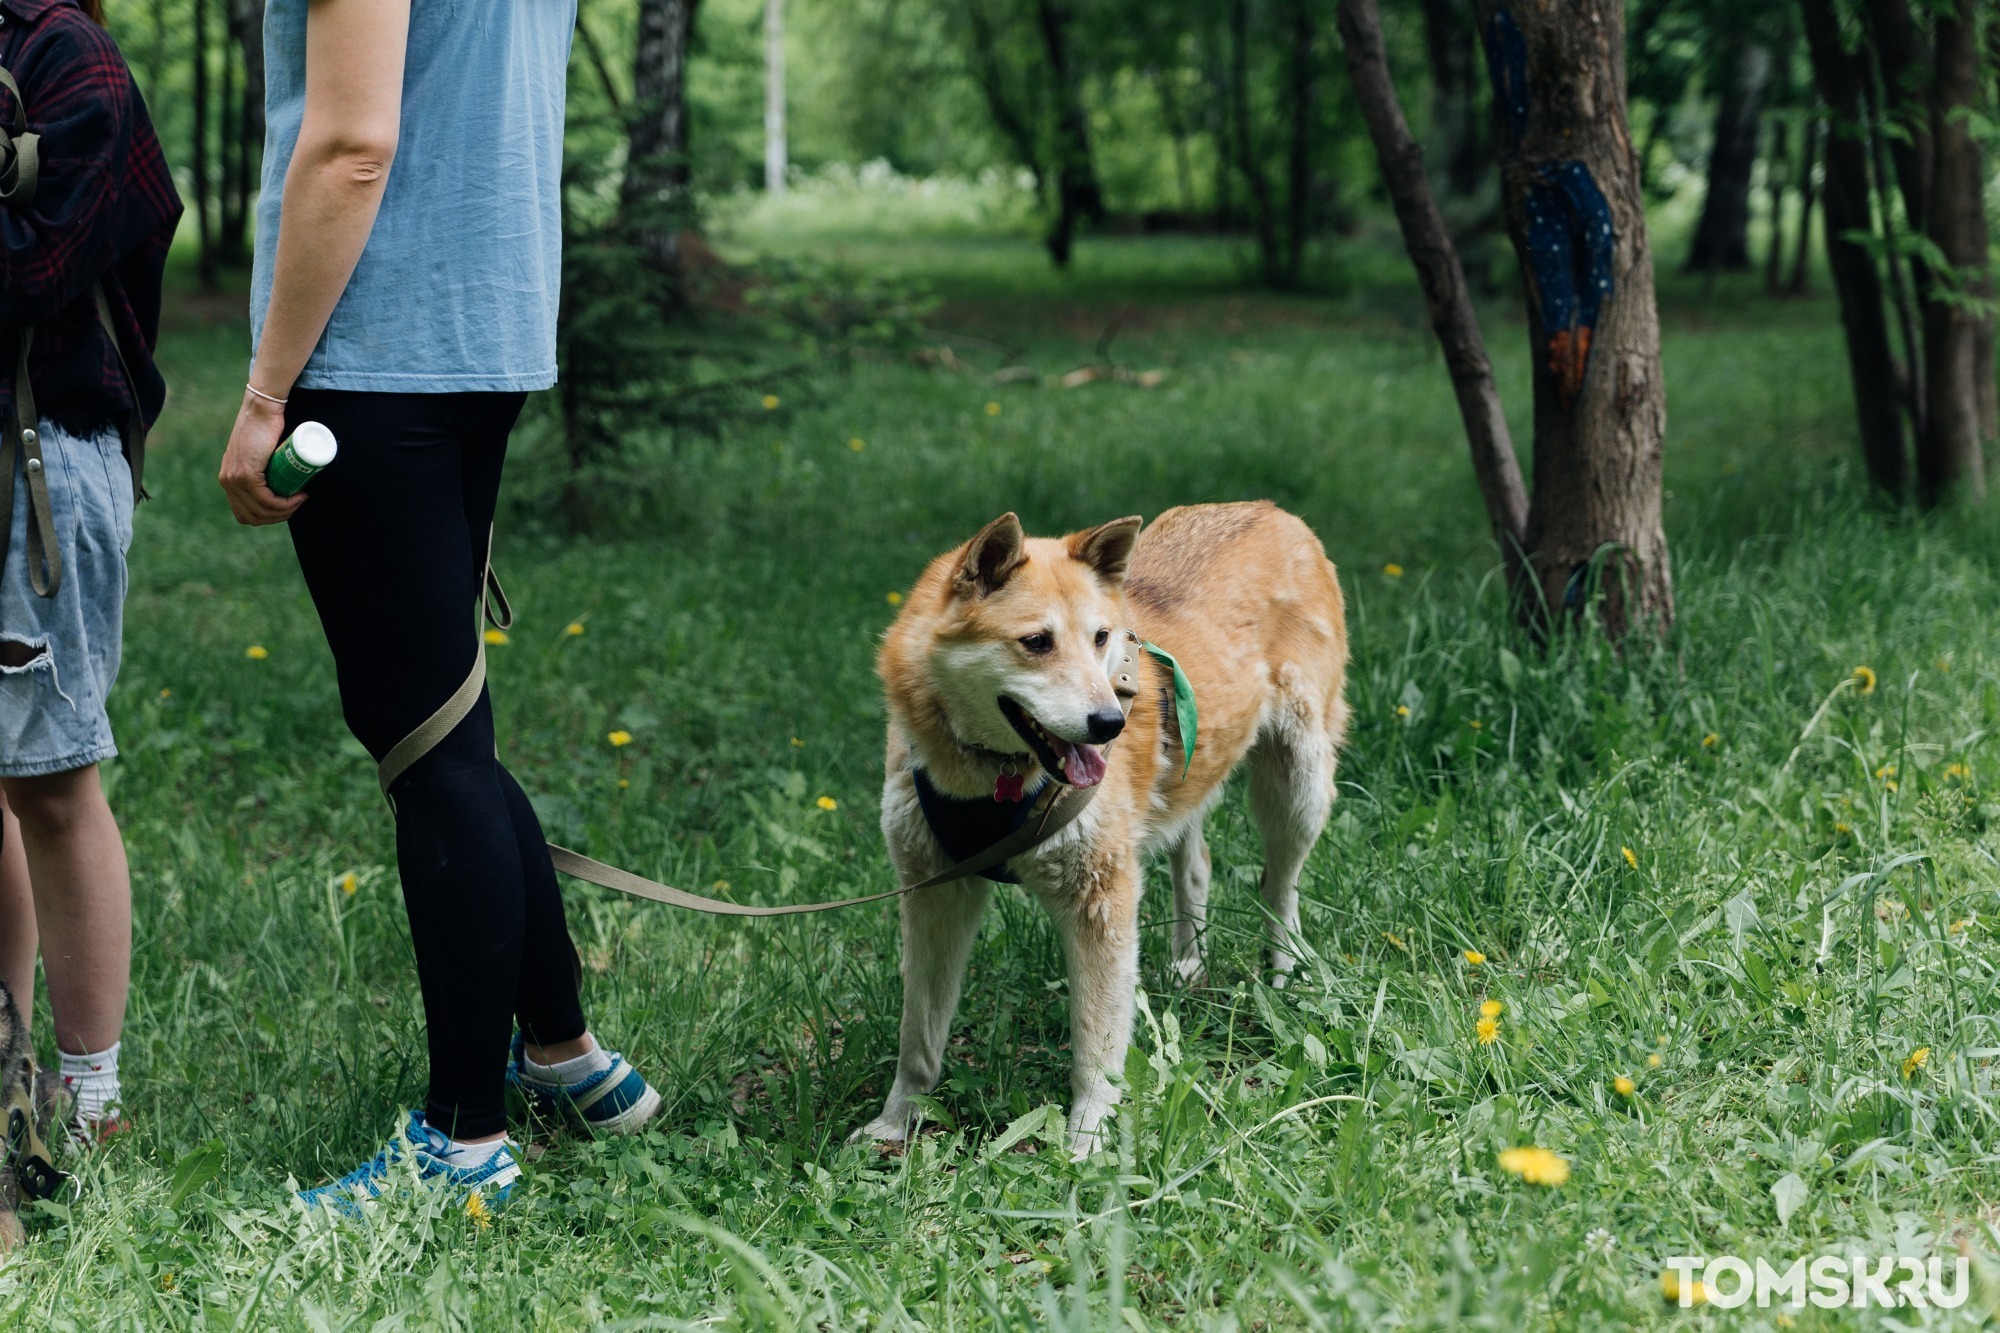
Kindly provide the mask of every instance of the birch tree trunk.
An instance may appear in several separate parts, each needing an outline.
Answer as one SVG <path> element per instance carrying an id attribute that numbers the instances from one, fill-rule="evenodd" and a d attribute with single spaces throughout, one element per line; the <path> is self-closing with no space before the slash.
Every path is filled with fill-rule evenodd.
<path id="1" fill-rule="evenodd" d="M 764 26 L 765 52 L 765 100 L 764 119 L 765 141 L 764 166 L 766 193 L 782 196 L 787 186 L 788 154 L 786 130 L 786 79 L 784 33 L 784 0 L 766 0 Z"/>
<path id="2" fill-rule="evenodd" d="M 1534 374 L 1534 467 L 1526 535 L 1527 575 L 1539 597 L 1526 611 L 1542 629 L 1583 612 L 1596 586 L 1603 629 L 1615 642 L 1631 632 L 1667 628 L 1674 618 L 1670 561 L 1660 513 L 1666 411 L 1653 271 L 1638 171 L 1627 122 L 1623 0 L 1481 0 L 1482 25 L 1501 128 L 1500 168 L 1507 224 L 1524 273 Z"/>

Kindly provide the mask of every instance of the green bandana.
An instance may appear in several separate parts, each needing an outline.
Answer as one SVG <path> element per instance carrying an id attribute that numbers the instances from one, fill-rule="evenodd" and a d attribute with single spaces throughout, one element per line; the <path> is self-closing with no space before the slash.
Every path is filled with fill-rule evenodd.
<path id="1" fill-rule="evenodd" d="M 1174 704 L 1178 731 L 1182 739 L 1185 757 L 1183 776 L 1185 778 L 1196 751 L 1198 716 L 1195 694 L 1191 683 L 1174 656 L 1158 645 L 1148 642 L 1143 645 L 1146 651 L 1170 669 L 1172 675 Z"/>

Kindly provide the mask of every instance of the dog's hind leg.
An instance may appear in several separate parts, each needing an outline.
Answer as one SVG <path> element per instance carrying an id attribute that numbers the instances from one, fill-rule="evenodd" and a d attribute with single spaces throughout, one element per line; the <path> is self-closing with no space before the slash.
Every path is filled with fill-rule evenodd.
<path id="1" fill-rule="evenodd" d="M 1265 864 L 1260 886 L 1271 941 L 1270 962 L 1275 984 L 1282 985 L 1297 963 L 1293 950 L 1300 932 L 1297 884 L 1307 858 L 1323 830 L 1335 793 L 1335 741 L 1318 710 L 1297 694 L 1289 691 L 1279 714 L 1267 724 L 1250 756 L 1250 802 L 1264 844 Z"/>
<path id="2" fill-rule="evenodd" d="M 887 1141 L 907 1138 L 914 1120 L 913 1097 L 928 1094 L 937 1082 L 969 955 L 990 890 L 985 880 L 969 879 L 906 895 L 901 901 L 904 1001 L 896 1075 L 882 1112 L 854 1136 Z"/>
<path id="3" fill-rule="evenodd" d="M 1197 819 L 1170 852 L 1174 910 L 1173 931 L 1173 968 L 1178 979 L 1185 985 L 1197 985 L 1203 976 L 1203 956 L 1206 913 L 1211 881 L 1211 860 L 1201 821 Z"/>

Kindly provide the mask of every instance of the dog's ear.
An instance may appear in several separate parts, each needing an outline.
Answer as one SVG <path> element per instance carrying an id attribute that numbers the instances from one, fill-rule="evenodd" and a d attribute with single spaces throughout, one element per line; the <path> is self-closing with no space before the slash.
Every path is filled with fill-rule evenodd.
<path id="1" fill-rule="evenodd" d="M 1071 535 L 1067 540 L 1067 549 L 1073 558 L 1089 566 L 1106 582 L 1115 586 L 1123 584 L 1135 542 L 1144 521 L 1140 516 L 1130 516 L 1109 522 L 1098 527 Z"/>
<path id="2" fill-rule="evenodd" d="M 1009 511 L 986 525 L 968 543 L 954 582 L 955 591 L 968 596 L 985 597 L 1001 588 L 1026 559 L 1023 551 L 1025 536 L 1017 516 Z"/>

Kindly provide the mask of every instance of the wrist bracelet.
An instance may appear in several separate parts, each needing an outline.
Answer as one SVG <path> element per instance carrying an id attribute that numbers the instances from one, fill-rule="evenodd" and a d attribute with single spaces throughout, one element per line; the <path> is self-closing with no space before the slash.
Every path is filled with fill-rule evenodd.
<path id="1" fill-rule="evenodd" d="M 288 398 L 282 398 L 269 394 L 257 389 L 253 385 L 246 383 L 245 387 L 248 392 L 256 397 L 282 407 L 288 405 Z"/>

